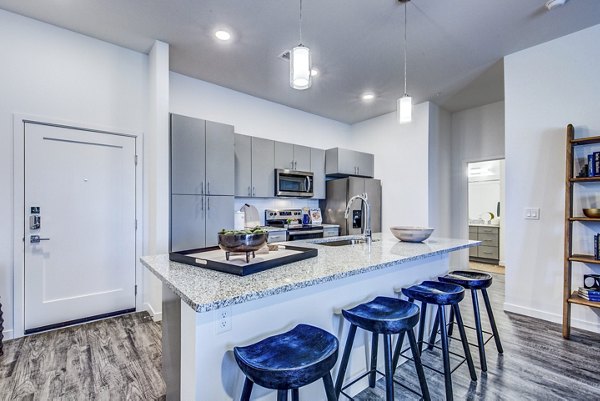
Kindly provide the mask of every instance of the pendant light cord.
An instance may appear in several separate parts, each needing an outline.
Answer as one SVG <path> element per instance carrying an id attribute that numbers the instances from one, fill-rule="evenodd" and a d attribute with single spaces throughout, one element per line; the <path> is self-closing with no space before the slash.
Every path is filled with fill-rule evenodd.
<path id="1" fill-rule="evenodd" d="M 299 25 L 300 41 L 301 46 L 302 44 L 302 0 L 300 0 L 299 15 Z"/>
<path id="2" fill-rule="evenodd" d="M 404 23 L 404 94 L 406 97 L 407 93 L 407 2 L 404 3 L 405 8 Z"/>

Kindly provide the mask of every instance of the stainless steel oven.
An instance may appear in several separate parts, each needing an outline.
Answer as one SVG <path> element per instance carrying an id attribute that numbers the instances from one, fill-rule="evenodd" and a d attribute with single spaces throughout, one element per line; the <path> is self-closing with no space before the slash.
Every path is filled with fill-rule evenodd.
<path id="1" fill-rule="evenodd" d="M 275 196 L 282 197 L 313 197 L 313 180 L 314 174 L 311 172 L 304 172 L 285 169 L 275 169 Z"/>

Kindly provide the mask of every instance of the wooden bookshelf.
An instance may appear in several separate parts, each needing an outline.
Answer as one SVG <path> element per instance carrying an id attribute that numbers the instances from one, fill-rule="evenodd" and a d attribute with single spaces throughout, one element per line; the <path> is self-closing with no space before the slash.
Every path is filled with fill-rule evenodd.
<path id="1" fill-rule="evenodd" d="M 600 183 L 600 177 L 574 177 L 574 159 L 573 155 L 574 151 L 574 147 L 582 145 L 600 144 L 600 136 L 582 138 L 574 139 L 574 126 L 570 123 L 567 127 L 566 152 L 565 208 L 564 259 L 563 317 L 563 337 L 568 339 L 570 337 L 571 325 L 571 305 L 581 305 L 596 308 L 600 308 L 600 302 L 594 302 L 579 297 L 577 291 L 572 290 L 573 282 L 573 263 L 582 263 L 596 265 L 600 265 L 600 260 L 596 260 L 593 255 L 573 254 L 573 237 L 573 223 L 600 222 L 600 218 L 593 218 L 574 216 L 573 209 L 573 197 L 575 185 L 584 185 L 587 183 Z"/>
<path id="2" fill-rule="evenodd" d="M 577 291 L 573 291 L 569 299 L 568 298 L 568 303 L 572 304 L 576 304 L 583 305 L 595 308 L 600 308 L 600 302 L 590 301 L 583 298 L 579 296 Z"/>

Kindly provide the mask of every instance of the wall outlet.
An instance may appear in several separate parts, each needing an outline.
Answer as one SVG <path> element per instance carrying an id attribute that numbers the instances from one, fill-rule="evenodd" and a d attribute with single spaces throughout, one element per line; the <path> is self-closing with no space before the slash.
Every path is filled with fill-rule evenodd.
<path id="1" fill-rule="evenodd" d="M 232 306 L 228 306 L 215 310 L 216 333 L 221 333 L 229 331 L 232 329 Z"/>
<path id="2" fill-rule="evenodd" d="M 534 220 L 539 220 L 540 218 L 540 209 L 538 208 L 525 208 L 524 213 L 524 217 L 525 219 Z"/>

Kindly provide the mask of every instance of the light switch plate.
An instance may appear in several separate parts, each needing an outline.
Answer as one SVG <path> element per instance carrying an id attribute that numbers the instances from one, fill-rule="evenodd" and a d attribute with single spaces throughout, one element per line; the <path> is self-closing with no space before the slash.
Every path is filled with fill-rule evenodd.
<path id="1" fill-rule="evenodd" d="M 530 220 L 539 220 L 540 218 L 540 208 L 525 208 L 524 211 L 524 218 Z"/>

